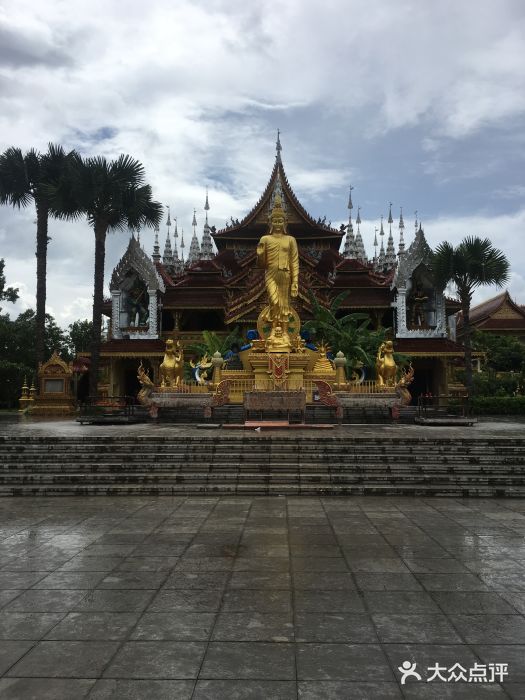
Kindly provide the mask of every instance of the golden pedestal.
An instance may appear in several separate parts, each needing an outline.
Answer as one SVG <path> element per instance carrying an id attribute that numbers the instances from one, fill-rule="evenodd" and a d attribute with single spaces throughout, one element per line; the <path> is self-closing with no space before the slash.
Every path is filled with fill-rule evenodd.
<path id="1" fill-rule="evenodd" d="M 309 362 L 309 355 L 298 353 L 252 353 L 248 359 L 254 374 L 255 390 L 281 391 L 291 391 L 304 388 L 304 374 Z"/>

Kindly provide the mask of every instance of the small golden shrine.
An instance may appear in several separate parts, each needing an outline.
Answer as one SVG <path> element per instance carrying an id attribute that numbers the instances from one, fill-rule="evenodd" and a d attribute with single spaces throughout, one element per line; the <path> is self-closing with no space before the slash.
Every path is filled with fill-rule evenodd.
<path id="1" fill-rule="evenodd" d="M 39 364 L 38 377 L 39 393 L 28 408 L 32 415 L 61 415 L 75 413 L 75 401 L 71 385 L 73 373 L 72 363 L 66 363 L 55 350 L 47 362 Z"/>

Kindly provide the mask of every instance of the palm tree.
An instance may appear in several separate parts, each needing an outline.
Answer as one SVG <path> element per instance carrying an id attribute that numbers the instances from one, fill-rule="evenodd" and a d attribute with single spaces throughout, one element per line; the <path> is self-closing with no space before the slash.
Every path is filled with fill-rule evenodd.
<path id="1" fill-rule="evenodd" d="M 454 247 L 448 242 L 444 242 L 439 245 L 433 255 L 432 262 L 432 268 L 436 285 L 443 290 L 450 281 L 455 284 L 461 305 L 464 334 L 465 364 L 465 383 L 470 396 L 473 387 L 472 370 L 470 308 L 474 291 L 480 286 L 489 285 L 503 286 L 509 279 L 509 262 L 503 252 L 493 247 L 489 239 L 469 236 L 465 238 L 458 246 Z"/>
<path id="2" fill-rule="evenodd" d="M 45 343 L 44 339 L 45 335 L 46 280 L 47 266 L 48 224 L 49 215 L 57 216 L 57 212 L 50 203 L 48 187 L 57 184 L 64 172 L 67 161 L 73 153 L 66 154 L 62 146 L 49 143 L 47 153 L 41 154 L 33 148 L 24 155 L 20 148 L 10 147 L 0 156 L 0 204 L 7 204 L 17 208 L 26 207 L 33 201 L 36 209 L 36 222 L 37 226 L 36 241 L 37 274 L 36 297 L 36 358 L 37 364 L 44 361 Z"/>
<path id="3" fill-rule="evenodd" d="M 62 218 L 75 219 L 84 214 L 95 233 L 95 257 L 90 376 L 90 396 L 96 399 L 100 352 L 104 277 L 105 247 L 107 231 L 138 230 L 144 226 L 154 226 L 161 222 L 162 204 L 152 200 L 151 187 L 145 183 L 145 172 L 142 164 L 128 155 L 122 155 L 110 162 L 104 157 L 91 157 L 83 160 L 79 155 L 72 161 L 68 176 L 53 192 L 52 202 L 57 208 Z"/>

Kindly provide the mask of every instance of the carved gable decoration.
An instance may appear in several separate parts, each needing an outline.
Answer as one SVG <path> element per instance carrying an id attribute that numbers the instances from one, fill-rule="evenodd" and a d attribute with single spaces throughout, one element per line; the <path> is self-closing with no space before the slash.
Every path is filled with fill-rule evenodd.
<path id="1" fill-rule="evenodd" d="M 423 230 L 419 227 L 414 240 L 404 254 L 400 256 L 399 263 L 392 283 L 391 288 L 395 288 L 406 287 L 413 273 L 421 264 L 430 267 L 432 251 L 426 240 Z"/>
<path id="2" fill-rule="evenodd" d="M 492 314 L 492 318 L 497 319 L 517 319 L 522 320 L 523 316 L 506 301 L 501 307 L 501 308 Z"/>
<path id="3" fill-rule="evenodd" d="M 118 290 L 124 282 L 127 275 L 132 271 L 136 272 L 138 276 L 146 285 L 149 290 L 165 292 L 165 286 L 163 281 L 158 273 L 152 260 L 144 251 L 136 239 L 132 237 L 125 253 L 113 271 L 110 284 L 110 291 Z"/>

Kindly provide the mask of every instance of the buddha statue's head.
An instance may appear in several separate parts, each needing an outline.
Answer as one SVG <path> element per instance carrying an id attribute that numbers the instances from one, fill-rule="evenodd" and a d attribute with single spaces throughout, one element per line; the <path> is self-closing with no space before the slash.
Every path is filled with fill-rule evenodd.
<path id="1" fill-rule="evenodd" d="M 282 202 L 280 194 L 276 193 L 274 200 L 274 204 L 269 217 L 270 223 L 270 234 L 287 234 L 286 225 L 286 213 L 282 206 Z"/>

